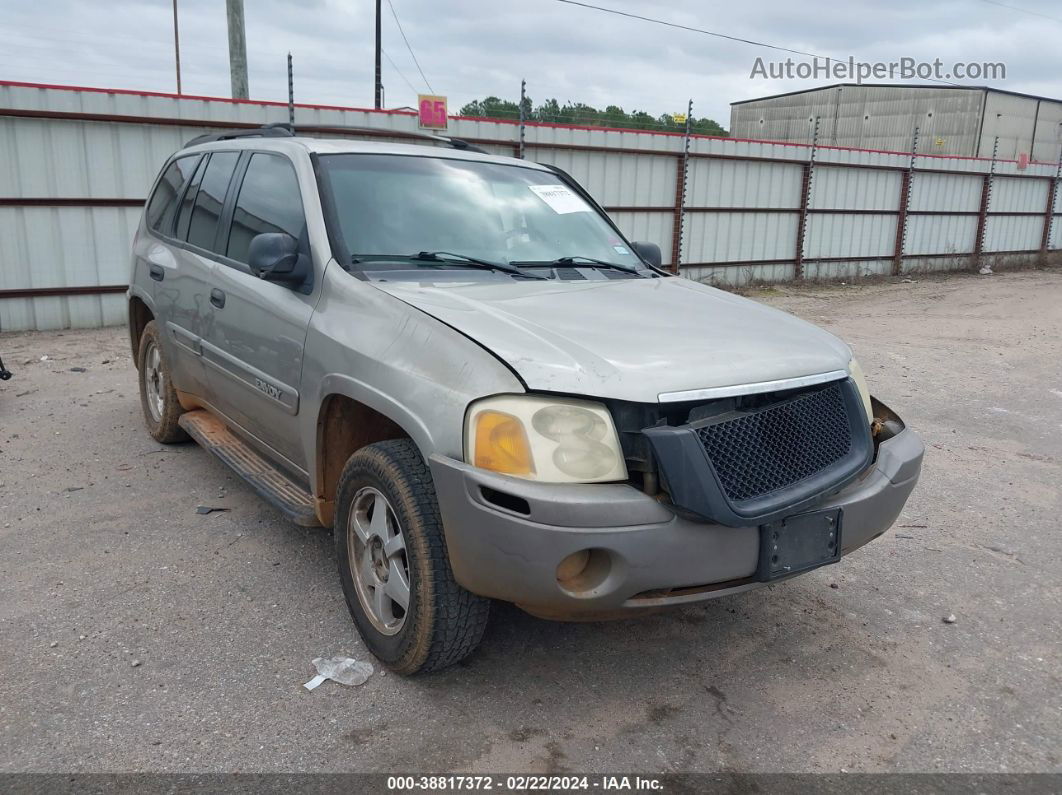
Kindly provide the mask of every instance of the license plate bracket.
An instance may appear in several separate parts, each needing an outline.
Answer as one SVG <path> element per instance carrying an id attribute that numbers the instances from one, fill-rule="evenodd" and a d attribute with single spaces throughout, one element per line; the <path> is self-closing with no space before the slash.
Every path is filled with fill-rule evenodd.
<path id="1" fill-rule="evenodd" d="M 840 559 L 842 522 L 842 512 L 840 508 L 795 515 L 760 526 L 760 552 L 758 572 L 758 580 L 769 581 L 794 575 L 825 565 L 836 562 Z"/>

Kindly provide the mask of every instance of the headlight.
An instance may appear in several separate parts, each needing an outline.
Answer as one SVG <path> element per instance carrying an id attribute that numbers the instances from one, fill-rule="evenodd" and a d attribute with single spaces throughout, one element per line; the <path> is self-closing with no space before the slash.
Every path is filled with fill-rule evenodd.
<path id="1" fill-rule="evenodd" d="M 863 371 L 857 360 L 854 357 L 849 363 L 848 371 L 850 375 L 855 382 L 863 402 L 869 423 L 873 421 L 873 410 L 871 406 L 870 394 Z"/>
<path id="2" fill-rule="evenodd" d="M 627 473 L 617 434 L 610 414 L 603 404 L 587 401 L 527 396 L 497 396 L 476 402 L 468 410 L 465 432 L 465 456 L 467 463 L 489 470 L 543 482 L 597 482 L 626 480 Z"/>

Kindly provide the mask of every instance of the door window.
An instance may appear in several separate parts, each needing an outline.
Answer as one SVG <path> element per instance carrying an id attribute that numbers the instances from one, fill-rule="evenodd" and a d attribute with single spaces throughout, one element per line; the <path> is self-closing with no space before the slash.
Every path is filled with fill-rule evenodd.
<path id="1" fill-rule="evenodd" d="M 257 234 L 283 232 L 301 241 L 305 238 L 306 222 L 295 170 L 287 157 L 256 152 L 251 158 L 242 182 L 233 215 L 226 250 L 229 258 L 246 264 L 251 241 Z"/>
<path id="2" fill-rule="evenodd" d="M 238 152 L 216 152 L 211 154 L 194 202 L 187 235 L 187 243 L 208 250 L 215 251 L 218 224 L 223 207 L 228 186 L 239 157 Z"/>

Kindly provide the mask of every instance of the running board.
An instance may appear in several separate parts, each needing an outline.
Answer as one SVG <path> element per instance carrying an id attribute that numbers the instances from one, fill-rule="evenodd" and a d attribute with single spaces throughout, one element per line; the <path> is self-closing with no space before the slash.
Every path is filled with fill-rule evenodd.
<path id="1" fill-rule="evenodd" d="M 177 423 L 201 446 L 215 455 L 248 483 L 258 494 L 296 524 L 305 527 L 319 527 L 320 523 L 316 515 L 313 496 L 229 430 L 223 422 L 205 410 L 194 410 L 181 415 Z"/>

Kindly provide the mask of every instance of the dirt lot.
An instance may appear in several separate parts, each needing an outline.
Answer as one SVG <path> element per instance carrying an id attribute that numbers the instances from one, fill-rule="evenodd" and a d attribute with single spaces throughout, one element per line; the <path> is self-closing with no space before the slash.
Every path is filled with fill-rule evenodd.
<path id="1" fill-rule="evenodd" d="M 499 606 L 480 652 L 455 670 L 410 680 L 377 673 L 360 689 L 327 683 L 311 694 L 303 689 L 315 656 L 340 654 L 369 659 L 348 618 L 336 575 L 330 533 L 290 526 L 211 456 L 191 444 L 161 449 L 144 431 L 124 329 L 2 336 L 0 352 L 16 375 L 0 391 L 0 770 L 129 771 L 706 771 L 1062 771 L 1062 589 L 1059 578 L 1062 465 L 1062 272 L 1025 272 L 883 285 L 773 290 L 754 296 L 827 327 L 853 344 L 875 392 L 922 434 L 928 447 L 923 478 L 895 529 L 841 563 L 774 587 L 629 623 L 554 625 Z M 231 512 L 196 515 L 202 504 L 229 507 Z"/>

